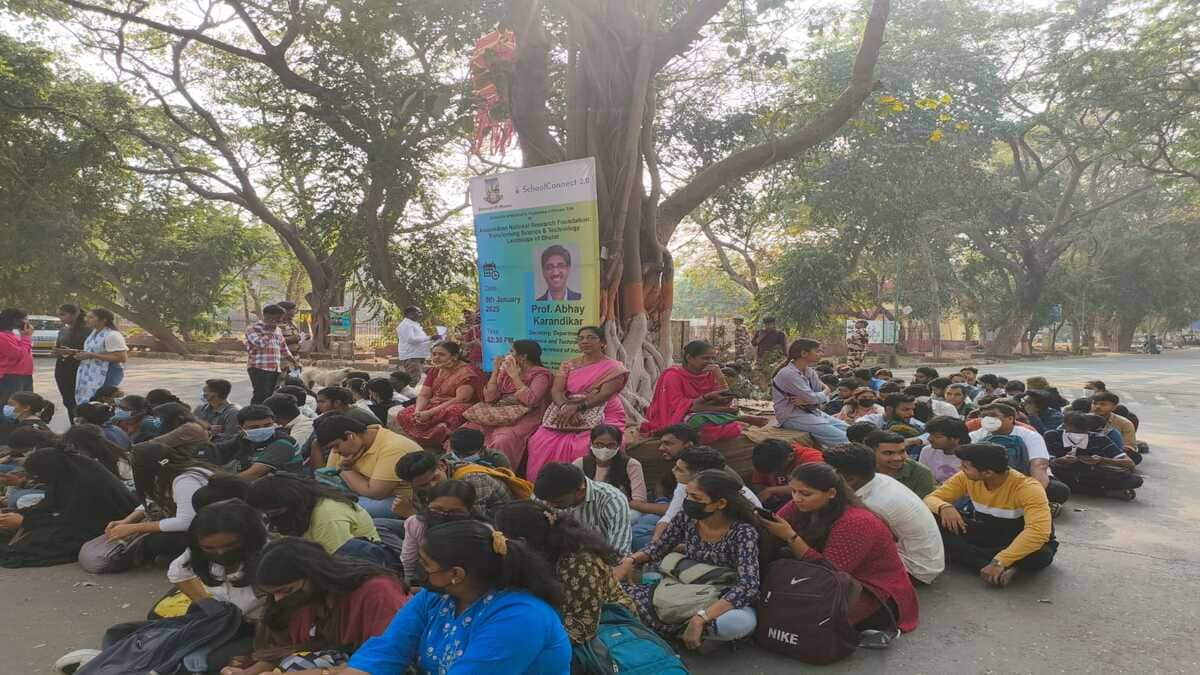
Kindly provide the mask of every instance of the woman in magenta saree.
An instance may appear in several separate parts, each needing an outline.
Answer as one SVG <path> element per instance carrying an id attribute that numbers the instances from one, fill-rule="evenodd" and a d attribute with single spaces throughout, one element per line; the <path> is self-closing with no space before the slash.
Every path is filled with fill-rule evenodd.
<path id="1" fill-rule="evenodd" d="M 514 422 L 501 425 L 489 424 L 486 420 L 466 414 L 473 421 L 463 426 L 481 431 L 485 436 L 484 447 L 502 452 L 509 460 L 512 467 L 518 467 L 525 454 L 528 439 L 540 426 L 549 401 L 554 373 L 541 364 L 542 347 L 534 340 L 514 340 L 510 354 L 497 359 L 490 378 L 483 391 L 483 402 L 492 406 L 519 405 L 529 410 Z"/>
<path id="2" fill-rule="evenodd" d="M 716 352 L 706 341 L 692 341 L 685 346 L 682 365 L 672 366 L 664 371 L 657 382 L 651 403 L 647 410 L 646 420 L 640 427 L 641 434 L 656 435 L 672 425 L 683 424 L 699 430 L 701 444 L 708 445 L 720 440 L 740 436 L 742 429 L 732 395 L 728 393 L 725 379 L 716 363 Z"/>
<path id="3" fill-rule="evenodd" d="M 461 360 L 461 350 L 458 344 L 453 342 L 443 342 L 433 347 L 430 360 L 433 366 L 426 375 L 419 392 L 416 404 L 405 409 L 396 416 L 394 430 L 407 436 L 426 448 L 440 450 L 449 434 L 464 424 L 463 413 L 478 401 L 482 376 L 472 365 Z"/>
<path id="4" fill-rule="evenodd" d="M 535 432 L 528 442 L 526 478 L 534 482 L 543 465 L 552 462 L 570 463 L 588 453 L 590 428 L 580 426 L 583 416 L 594 417 L 597 407 L 603 410 L 601 421 L 623 430 L 625 423 L 625 413 L 619 394 L 629 374 L 622 362 L 605 357 L 605 341 L 602 331 L 598 327 L 585 326 L 578 331 L 577 336 L 581 357 L 563 363 L 553 382 L 551 411 L 562 426 L 582 428 L 567 430 L 551 428 L 544 424 Z"/>

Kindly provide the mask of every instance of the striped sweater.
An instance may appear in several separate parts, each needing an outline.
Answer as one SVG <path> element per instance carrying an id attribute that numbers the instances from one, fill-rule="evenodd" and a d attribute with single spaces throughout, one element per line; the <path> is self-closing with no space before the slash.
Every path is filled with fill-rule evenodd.
<path id="1" fill-rule="evenodd" d="M 1052 518 L 1045 491 L 1037 481 L 1010 468 L 1007 480 L 997 490 L 989 491 L 982 480 L 970 480 L 960 471 L 923 499 L 935 515 L 944 505 L 951 505 L 963 496 L 969 497 L 975 507 L 975 520 L 988 521 L 989 529 L 1009 531 L 1013 536 L 1011 543 L 994 557 L 1007 567 L 1035 552 L 1053 537 Z M 969 530 L 973 525 L 969 520 L 967 524 Z"/>

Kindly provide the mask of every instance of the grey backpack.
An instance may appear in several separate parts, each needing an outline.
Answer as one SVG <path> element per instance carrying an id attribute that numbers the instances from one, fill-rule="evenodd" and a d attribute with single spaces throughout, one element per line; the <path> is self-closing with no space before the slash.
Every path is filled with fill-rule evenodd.
<path id="1" fill-rule="evenodd" d="M 242 625 L 242 612 L 236 605 L 208 598 L 192 604 L 184 616 L 152 621 L 107 648 L 77 671 L 76 675 L 170 675 L 180 672 L 184 657 L 203 647 L 216 647 L 231 640 Z"/>
<path id="2" fill-rule="evenodd" d="M 671 553 L 660 562 L 659 567 L 663 577 L 654 590 L 653 605 L 655 613 L 663 623 L 671 625 L 688 621 L 699 609 L 705 609 L 718 600 L 723 592 L 736 581 L 737 576 L 734 570 L 689 559 L 678 553 Z"/>

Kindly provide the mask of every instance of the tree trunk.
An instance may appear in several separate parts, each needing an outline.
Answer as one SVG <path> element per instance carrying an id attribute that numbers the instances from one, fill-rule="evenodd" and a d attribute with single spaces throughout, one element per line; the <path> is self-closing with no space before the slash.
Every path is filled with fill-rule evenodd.
<path id="1" fill-rule="evenodd" d="M 93 294 L 90 290 L 77 287 L 76 291 L 79 295 L 88 299 L 94 304 L 106 308 L 121 317 L 127 319 L 143 329 L 154 337 L 167 351 L 186 356 L 190 351 L 184 342 L 165 324 L 154 316 L 131 307 L 126 307 Z"/>
<path id="2" fill-rule="evenodd" d="M 1131 352 L 1133 338 L 1137 328 L 1141 323 L 1145 315 L 1140 313 L 1120 315 L 1117 324 L 1115 350 L 1119 352 Z"/>
<path id="3" fill-rule="evenodd" d="M 1009 356 L 1015 351 L 1030 327 L 1034 313 L 1044 291 L 1046 274 L 1040 271 L 1028 275 L 1017 282 L 1017 300 L 1009 315 L 1001 326 L 999 326 L 987 353 L 999 356 Z"/>
<path id="4" fill-rule="evenodd" d="M 932 344 L 932 357 L 937 360 L 942 358 L 943 348 L 940 327 L 943 312 L 941 303 L 940 282 L 937 276 L 931 251 L 931 246 L 920 246 L 924 253 L 925 266 L 929 284 L 929 292 L 933 301 L 932 316 L 929 321 L 930 333 Z"/>

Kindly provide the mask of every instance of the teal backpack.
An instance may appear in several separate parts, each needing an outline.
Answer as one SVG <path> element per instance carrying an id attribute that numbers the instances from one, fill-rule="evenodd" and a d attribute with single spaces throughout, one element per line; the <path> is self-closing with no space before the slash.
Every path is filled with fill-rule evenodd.
<path id="1" fill-rule="evenodd" d="M 616 604 L 605 604 L 602 609 L 600 625 L 596 636 L 590 641 L 574 646 L 574 659 L 581 668 L 581 672 L 591 675 L 685 675 L 689 672 L 671 646 L 652 630 L 644 625 L 624 606 Z"/>
<path id="2" fill-rule="evenodd" d="M 1007 453 L 1010 467 L 1027 476 L 1030 476 L 1030 461 L 1027 449 L 1023 440 L 1016 435 L 994 434 L 984 438 L 980 442 L 996 444 L 1004 447 Z"/>

